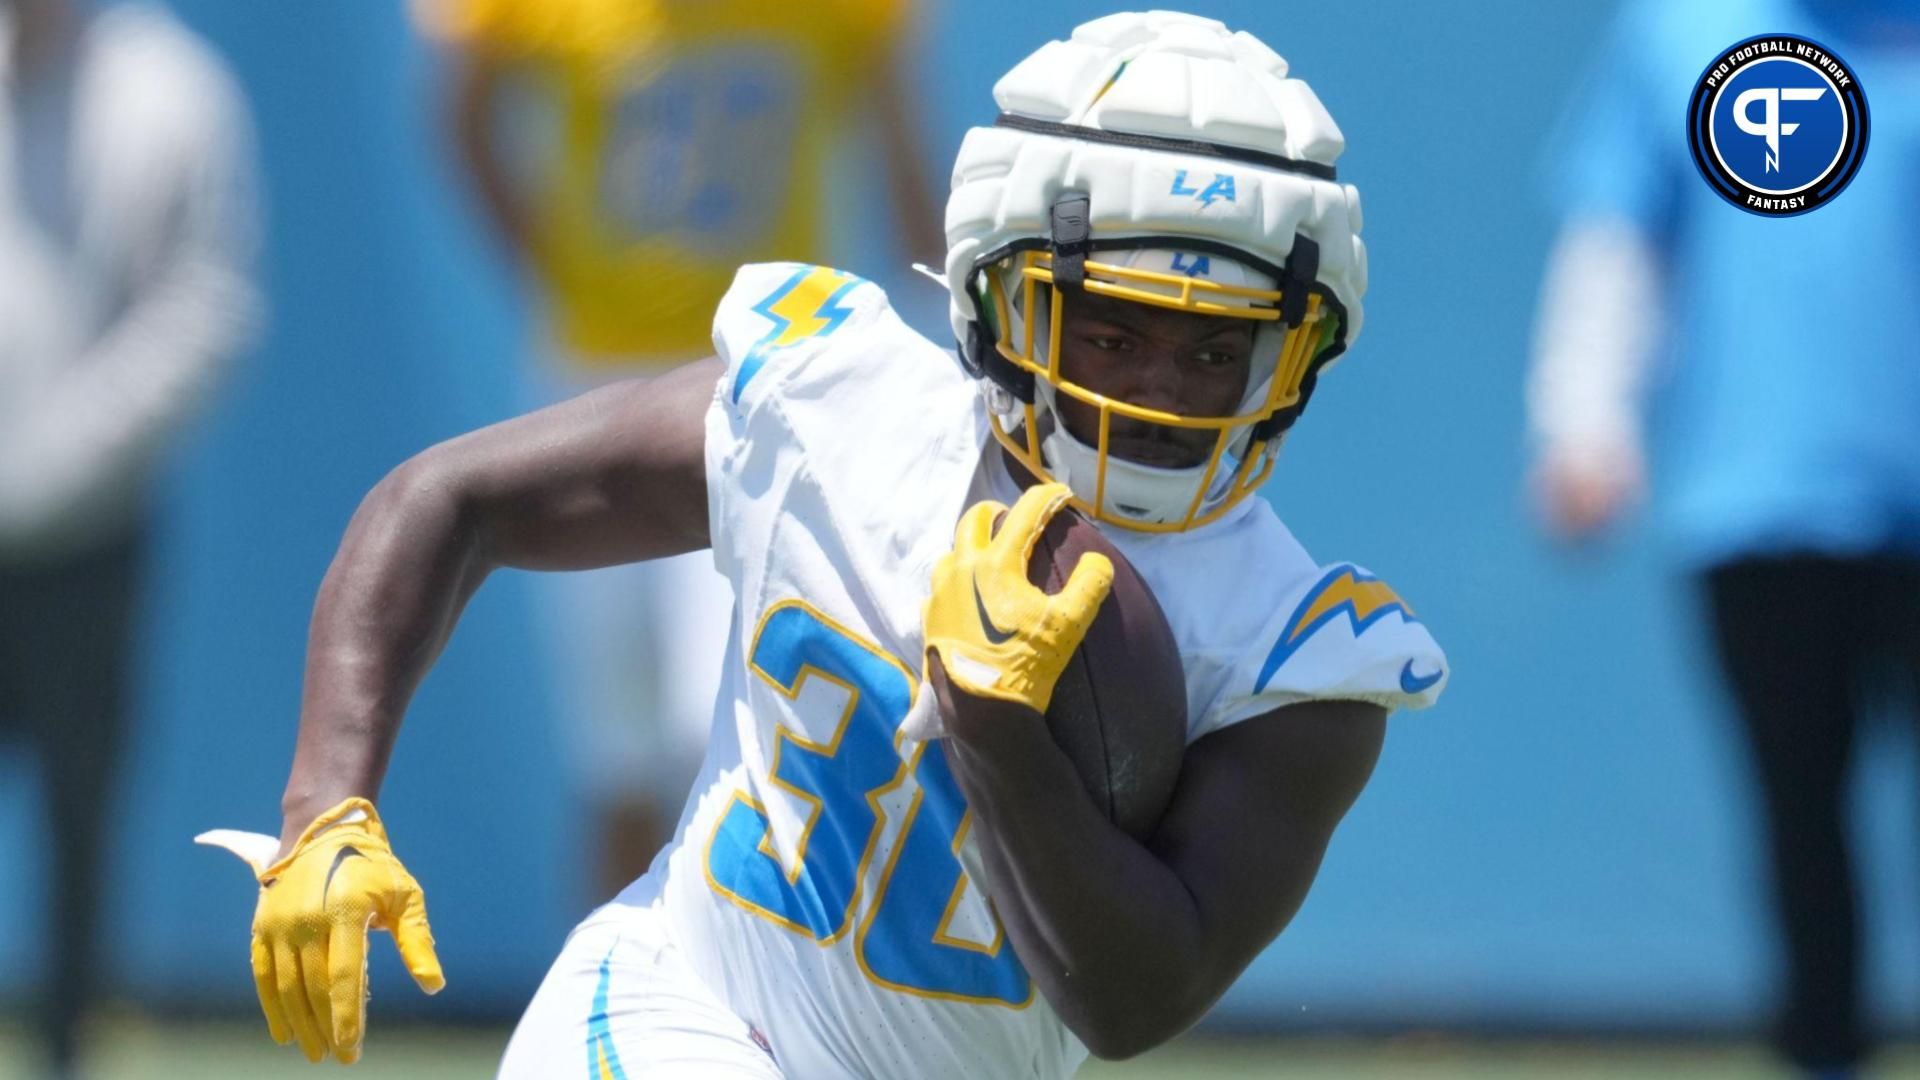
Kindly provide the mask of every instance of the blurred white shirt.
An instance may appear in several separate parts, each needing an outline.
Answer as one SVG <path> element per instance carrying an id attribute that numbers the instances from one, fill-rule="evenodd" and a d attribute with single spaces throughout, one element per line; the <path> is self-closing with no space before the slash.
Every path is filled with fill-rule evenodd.
<path id="1" fill-rule="evenodd" d="M 259 301 L 247 275 L 256 229 L 251 133 L 245 104 L 235 83 L 213 52 L 157 7 L 134 5 L 102 11 L 85 26 L 67 62 L 26 80 L 11 68 L 11 45 L 0 49 L 0 560 L 21 560 L 75 551 L 114 538 L 139 518 L 160 456 L 212 390 L 254 324 Z M 0 12 L 0 41 L 12 42 L 11 29 Z"/>

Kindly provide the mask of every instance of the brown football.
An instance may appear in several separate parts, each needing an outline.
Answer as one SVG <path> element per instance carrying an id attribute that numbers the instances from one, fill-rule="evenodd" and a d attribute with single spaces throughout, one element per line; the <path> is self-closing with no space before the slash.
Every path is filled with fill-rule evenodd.
<path id="1" fill-rule="evenodd" d="M 1036 544 L 1029 569 L 1030 580 L 1050 593 L 1058 592 L 1084 552 L 1100 552 L 1114 563 L 1114 584 L 1078 650 L 1058 680 L 1046 716 L 1053 739 L 1070 758 L 1092 798 L 1118 827 L 1142 842 L 1150 836 L 1167 808 L 1178 776 L 1185 745 L 1187 701 L 1184 673 L 1173 632 L 1151 589 L 1121 553 L 1087 518 L 1066 508 L 1053 519 Z"/>

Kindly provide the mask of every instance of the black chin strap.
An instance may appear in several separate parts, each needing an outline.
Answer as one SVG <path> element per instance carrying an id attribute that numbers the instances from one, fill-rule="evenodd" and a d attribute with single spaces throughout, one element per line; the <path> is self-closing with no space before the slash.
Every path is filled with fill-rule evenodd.
<path id="1" fill-rule="evenodd" d="M 1085 281 L 1084 263 L 1091 248 L 1090 198 L 1086 193 L 1066 192 L 1056 199 L 1050 211 L 1050 241 L 1052 252 L 1052 274 L 1055 285 L 1079 289 Z"/>
<path id="2" fill-rule="evenodd" d="M 960 350 L 964 370 L 974 377 L 985 377 L 1011 394 L 1023 404 L 1033 404 L 1035 391 L 1035 378 L 1032 373 L 1019 367 L 1000 353 L 994 333 L 987 329 L 985 318 L 976 318 L 969 323 L 968 340 Z M 980 298 L 976 297 L 976 304 L 981 303 Z"/>
<path id="3" fill-rule="evenodd" d="M 1320 248 L 1317 242 L 1304 235 L 1296 233 L 1293 246 L 1286 261 L 1280 286 L 1282 293 L 1280 310 L 1283 322 L 1290 328 L 1299 326 L 1305 318 L 1308 297 L 1316 280 L 1320 263 Z"/>
<path id="4" fill-rule="evenodd" d="M 1317 242 L 1301 234 L 1296 234 L 1293 248 L 1286 261 L 1281 281 L 1281 321 L 1290 333 L 1303 331 L 1308 299 L 1316 280 L 1320 262 L 1320 248 Z M 1317 384 L 1318 357 L 1311 357 L 1300 386 L 1296 403 L 1279 411 L 1253 428 L 1252 437 L 1257 441 L 1269 441 L 1288 430 L 1301 416 Z M 1319 343 L 1317 339 L 1310 347 L 1317 348 Z M 1332 317 L 1323 312 L 1323 318 Z"/>

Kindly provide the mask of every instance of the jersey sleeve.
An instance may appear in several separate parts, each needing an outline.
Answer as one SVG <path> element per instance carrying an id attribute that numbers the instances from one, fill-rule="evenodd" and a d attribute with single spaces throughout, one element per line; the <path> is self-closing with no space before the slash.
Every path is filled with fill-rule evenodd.
<path id="1" fill-rule="evenodd" d="M 793 263 L 743 265 L 719 303 L 713 323 L 713 347 L 724 365 L 705 423 L 709 526 L 717 568 L 730 576 L 737 565 L 737 545 L 754 542 L 742 536 L 741 522 L 754 493 L 787 490 L 797 472 L 824 467 L 836 448 L 822 445 L 807 453 L 807 426 L 821 427 L 821 412 L 849 411 L 848 423 L 859 419 L 860 351 L 833 348 L 834 344 L 875 329 L 876 324 L 896 322 L 882 290 L 855 275 L 825 267 Z"/>
<path id="2" fill-rule="evenodd" d="M 888 311 L 884 294 L 876 286 L 850 273 L 826 267 L 795 263 L 769 263 L 742 265 L 716 310 L 712 336 L 717 355 L 727 364 L 721 390 L 725 398 L 738 412 L 747 413 L 768 396 L 769 387 L 786 382 L 839 335 L 854 333 Z"/>
<path id="3" fill-rule="evenodd" d="M 1315 700 L 1355 700 L 1371 702 L 1390 709 L 1421 709 L 1435 702 L 1450 677 L 1446 657 L 1411 607 L 1381 580 L 1353 564 L 1333 564 L 1294 589 L 1270 616 L 1265 628 L 1231 667 L 1220 695 L 1202 715 L 1192 734 L 1193 739 L 1286 705 Z"/>

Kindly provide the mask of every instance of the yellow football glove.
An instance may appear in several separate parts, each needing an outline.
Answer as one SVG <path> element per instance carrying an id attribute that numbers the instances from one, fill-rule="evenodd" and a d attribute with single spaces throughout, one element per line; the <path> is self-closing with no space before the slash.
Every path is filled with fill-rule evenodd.
<path id="1" fill-rule="evenodd" d="M 266 866 L 279 843 L 267 836 L 220 829 L 197 837 L 195 841 L 228 849 L 252 864 L 261 886 L 252 929 L 252 963 L 258 996 L 273 1040 L 283 1045 L 296 1038 L 309 1061 L 320 1062 L 330 1050 L 342 1064 L 353 1064 L 360 1056 L 364 1031 L 368 928 L 392 931 L 404 963 L 423 992 L 438 993 L 445 981 L 434 947 L 420 887 L 391 851 L 386 833 L 371 802 L 352 797 L 315 818 L 285 858 Z"/>
<path id="2" fill-rule="evenodd" d="M 1070 500 L 1070 489 L 1058 483 L 1037 485 L 1026 490 L 1011 508 L 989 500 L 970 507 L 957 524 L 954 548 L 934 566 L 932 591 L 922 616 L 926 646 L 939 655 L 951 682 L 970 694 L 1020 703 L 1044 713 L 1060 674 L 1085 635 L 1111 587 L 1114 566 L 1105 556 L 1091 552 L 1082 556 L 1059 593 L 1050 595 L 1029 581 L 1028 568 L 1034 546 L 1052 518 Z M 1003 510 L 1007 514 L 996 533 L 992 523 Z"/>

